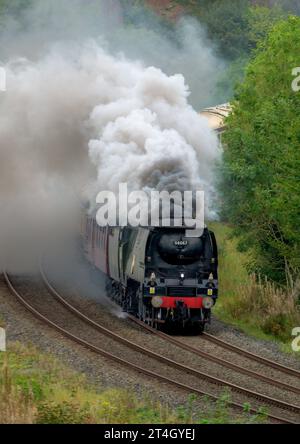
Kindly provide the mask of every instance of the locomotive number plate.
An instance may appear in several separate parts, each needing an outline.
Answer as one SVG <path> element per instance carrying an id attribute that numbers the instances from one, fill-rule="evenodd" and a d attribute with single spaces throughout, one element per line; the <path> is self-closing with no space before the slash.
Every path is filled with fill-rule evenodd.
<path id="1" fill-rule="evenodd" d="M 176 246 L 180 246 L 184 247 L 182 246 L 187 246 L 188 244 L 188 242 L 186 241 L 175 241 L 174 244 Z"/>

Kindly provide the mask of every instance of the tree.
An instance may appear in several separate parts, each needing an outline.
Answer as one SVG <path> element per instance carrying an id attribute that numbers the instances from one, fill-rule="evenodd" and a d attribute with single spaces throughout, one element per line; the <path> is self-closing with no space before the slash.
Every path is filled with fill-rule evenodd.
<path id="1" fill-rule="evenodd" d="M 279 282 L 293 283 L 299 275 L 300 265 L 300 226 L 299 222 L 300 208 L 300 94 L 292 90 L 292 69 L 300 65 L 300 18 L 292 16 L 286 20 L 279 22 L 264 41 L 259 44 L 255 57 L 247 68 L 245 81 L 239 86 L 234 105 L 234 112 L 228 119 L 228 129 L 224 139 L 227 147 L 225 151 L 221 191 L 223 198 L 225 218 L 236 226 L 241 240 L 240 245 L 246 248 L 253 248 L 255 253 L 253 266 L 255 270 L 262 273 Z"/>
<path id="2" fill-rule="evenodd" d="M 275 23 L 282 19 L 287 18 L 287 14 L 280 6 L 275 6 L 271 8 L 262 6 L 255 6 L 250 8 L 247 13 L 247 36 L 248 44 L 250 48 L 255 48 L 260 40 L 264 39 L 271 30 Z"/>

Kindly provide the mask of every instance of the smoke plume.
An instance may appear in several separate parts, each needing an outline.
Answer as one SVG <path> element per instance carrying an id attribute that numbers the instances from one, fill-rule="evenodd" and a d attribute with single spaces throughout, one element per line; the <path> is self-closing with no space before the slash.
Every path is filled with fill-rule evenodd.
<path id="1" fill-rule="evenodd" d="M 41 240 L 58 239 L 63 234 L 75 231 L 80 200 L 85 196 L 94 204 L 95 194 L 101 190 L 116 190 L 119 182 L 127 182 L 132 189 L 199 189 L 207 192 L 208 217 L 215 215 L 213 166 L 220 156 L 217 138 L 209 129 L 205 120 L 198 115 L 198 110 L 209 103 L 209 96 L 214 87 L 218 71 L 223 65 L 215 56 L 199 26 L 191 21 L 180 23 L 175 31 L 176 43 L 157 26 L 155 30 L 140 25 L 138 15 L 136 25 L 125 26 L 122 5 L 117 1 L 37 1 L 24 10 L 21 18 L 9 14 L 0 30 L 1 46 L 0 57 L 7 71 L 7 91 L 0 94 L 0 249 L 2 256 L 12 252 L 20 258 L 20 262 L 28 263 L 28 250 L 39 250 Z M 193 109 L 191 103 L 197 106 L 197 111 Z"/>

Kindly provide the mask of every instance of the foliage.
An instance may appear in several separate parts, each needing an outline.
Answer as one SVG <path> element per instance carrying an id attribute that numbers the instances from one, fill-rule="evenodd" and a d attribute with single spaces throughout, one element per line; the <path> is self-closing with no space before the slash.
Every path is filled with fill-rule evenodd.
<path id="1" fill-rule="evenodd" d="M 260 6 L 255 6 L 248 9 L 247 14 L 247 36 L 249 47 L 253 49 L 257 46 L 258 43 L 266 37 L 276 23 L 281 20 L 287 18 L 287 14 L 284 10 L 277 6 L 271 8 Z"/>
<path id="2" fill-rule="evenodd" d="M 178 4 L 185 5 L 185 10 L 199 20 L 200 24 L 205 27 L 208 37 L 215 47 L 218 55 L 227 61 L 227 68 L 220 74 L 216 92 L 214 97 L 223 97 L 223 101 L 231 101 L 234 95 L 235 85 L 244 80 L 245 69 L 251 57 L 253 52 L 260 40 L 264 38 L 276 23 L 288 15 L 278 4 L 272 5 L 265 1 L 233 0 L 215 0 L 211 1 L 201 0 L 190 2 L 185 2 L 178 0 Z"/>
<path id="3" fill-rule="evenodd" d="M 194 395 L 188 396 L 186 403 L 174 411 L 157 401 L 152 401 L 145 394 L 138 399 L 132 392 L 115 388 L 97 389 L 86 382 L 84 377 L 66 368 L 50 355 L 40 354 L 35 348 L 18 344 L 10 344 L 9 352 L 0 354 L 0 424 L 36 423 L 41 424 L 146 424 L 225 423 L 235 423 L 260 422 L 266 418 L 261 415 L 251 415 L 246 411 L 237 416 L 232 414 L 229 407 L 230 396 L 225 392 L 216 404 L 207 399 L 200 399 Z"/>
<path id="4" fill-rule="evenodd" d="M 199 22 L 205 26 L 209 37 L 217 46 L 219 54 L 224 58 L 234 61 L 240 58 L 244 59 L 247 56 L 249 56 L 259 40 L 265 36 L 270 29 L 278 20 L 287 14 L 277 5 L 268 5 L 263 1 L 235 0 L 201 0 L 188 2 L 177 0 L 177 3 L 184 5 L 187 12 L 198 18 Z"/>
<path id="5" fill-rule="evenodd" d="M 61 403 L 49 402 L 42 403 L 38 406 L 36 419 L 36 423 L 39 424 L 88 424 L 91 420 L 88 406 L 82 407 L 71 402 L 65 401 Z"/>
<path id="6" fill-rule="evenodd" d="M 300 184 L 299 177 L 300 155 L 299 147 L 300 137 L 300 94 L 292 90 L 292 68 L 299 66 L 300 40 L 300 18 L 292 17 L 279 23 L 260 46 L 253 61 L 249 64 L 245 81 L 239 88 L 234 105 L 234 112 L 228 120 L 228 130 L 224 138 L 227 148 L 224 155 L 223 178 L 221 187 L 224 203 L 224 213 L 228 220 L 237 226 L 241 235 L 241 246 L 255 248 L 254 271 L 265 275 L 278 282 L 287 282 L 292 288 L 298 276 L 300 265 L 300 232 L 299 228 Z"/>
<path id="7" fill-rule="evenodd" d="M 242 252 L 238 251 L 237 239 L 233 236 L 234 230 L 225 224 L 215 223 L 210 226 L 216 233 L 219 249 L 219 281 L 220 285 L 218 302 L 213 312 L 221 319 L 243 329 L 247 333 L 266 339 L 273 339 L 287 344 L 287 350 L 291 352 L 290 343 L 292 339 L 291 332 L 294 327 L 300 324 L 300 307 L 296 302 L 293 293 L 282 288 L 267 280 L 253 275 L 249 275 L 247 271 L 247 265 L 253 261 L 253 251 Z"/>
<path id="8" fill-rule="evenodd" d="M 248 7 L 246 0 L 235 0 L 230 2 L 221 0 L 216 0 L 218 1 L 209 2 L 199 17 L 201 23 L 202 23 L 206 26 L 209 38 L 216 43 L 219 49 L 219 53 L 223 58 L 234 60 L 249 52 L 249 43 L 245 37 L 245 31 L 247 28 L 247 19 L 246 15 Z"/>

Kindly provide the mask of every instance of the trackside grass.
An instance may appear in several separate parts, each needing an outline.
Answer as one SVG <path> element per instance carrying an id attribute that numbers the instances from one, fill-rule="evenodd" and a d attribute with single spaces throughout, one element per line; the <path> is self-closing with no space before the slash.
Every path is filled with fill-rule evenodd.
<path id="1" fill-rule="evenodd" d="M 229 394 L 225 393 L 213 407 L 205 398 L 200 404 L 195 396 L 188 396 L 185 404 L 173 410 L 157 402 L 153 402 L 145 395 L 143 399 L 139 399 L 131 392 L 115 388 L 98 390 L 86 382 L 85 378 L 64 366 L 51 356 L 39 353 L 34 347 L 16 344 L 9 344 L 9 352 L 0 354 L 0 423 L 5 424 L 33 423 L 48 424 L 155 424 L 191 424 L 196 423 L 205 424 L 246 423 L 265 422 L 265 411 L 256 416 L 248 415 L 249 406 L 245 404 L 245 412 L 233 417 L 228 406 Z"/>
<path id="2" fill-rule="evenodd" d="M 219 248 L 219 274 L 220 296 L 214 312 L 219 319 L 239 327 L 246 332 L 259 338 L 276 340 L 280 342 L 286 351 L 292 351 L 290 344 L 293 338 L 291 334 L 294 327 L 300 326 L 300 308 L 294 295 L 283 288 L 278 287 L 265 279 L 247 273 L 247 265 L 251 260 L 251 255 L 238 252 L 236 239 L 232 237 L 232 230 L 229 226 L 219 223 L 215 223 L 210 226 L 215 231 Z"/>

